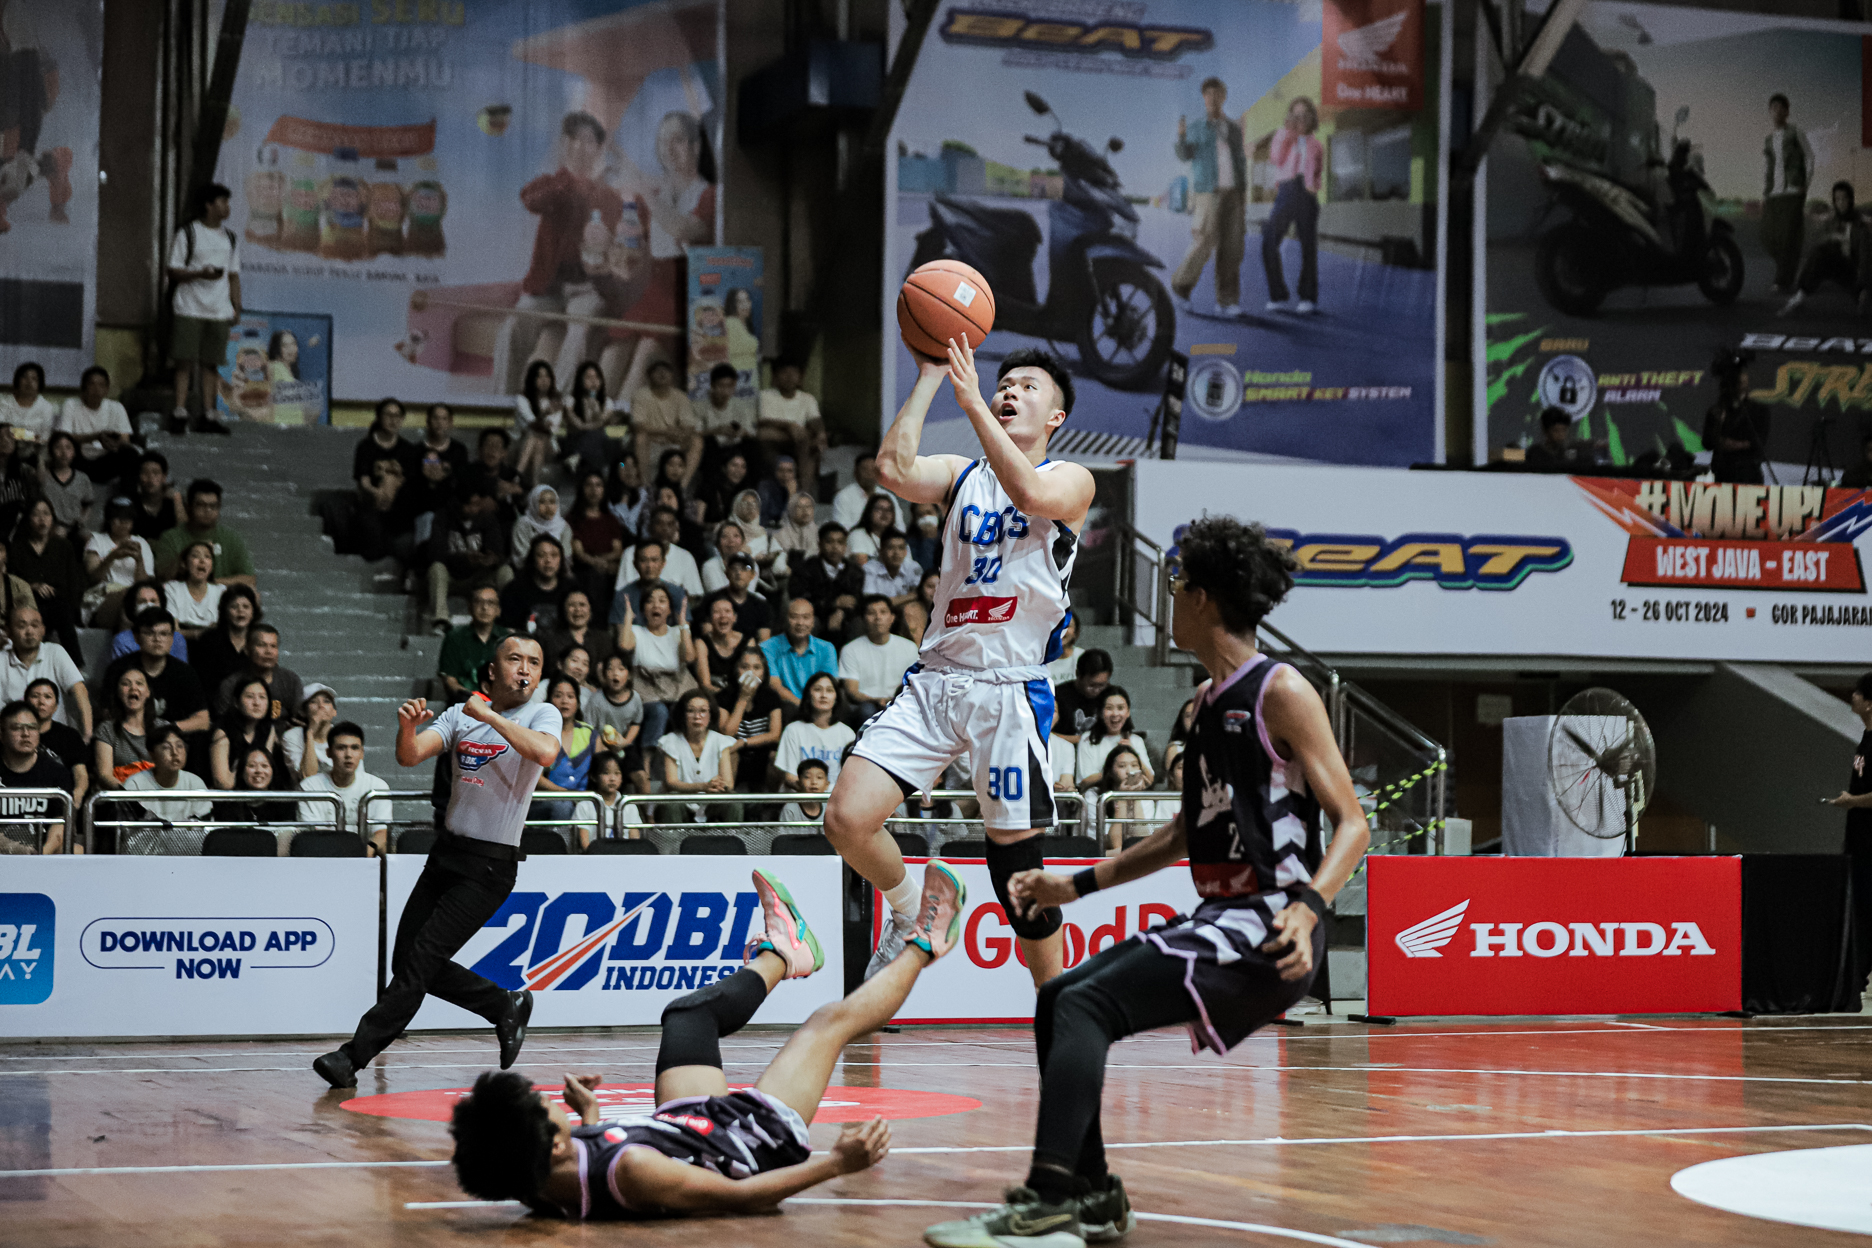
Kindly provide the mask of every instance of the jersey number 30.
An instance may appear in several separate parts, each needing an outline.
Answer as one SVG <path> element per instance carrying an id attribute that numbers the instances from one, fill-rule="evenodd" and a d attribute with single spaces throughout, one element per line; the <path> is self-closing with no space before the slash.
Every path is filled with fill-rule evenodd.
<path id="1" fill-rule="evenodd" d="M 976 556 L 973 561 L 971 573 L 964 583 L 968 585 L 993 583 L 997 580 L 1002 567 L 1002 558 L 998 556 Z"/>
<path id="2" fill-rule="evenodd" d="M 1023 796 L 1024 773 L 1020 766 L 1008 766 L 1003 768 L 991 768 L 987 770 L 988 794 L 991 800 L 1018 801 Z"/>

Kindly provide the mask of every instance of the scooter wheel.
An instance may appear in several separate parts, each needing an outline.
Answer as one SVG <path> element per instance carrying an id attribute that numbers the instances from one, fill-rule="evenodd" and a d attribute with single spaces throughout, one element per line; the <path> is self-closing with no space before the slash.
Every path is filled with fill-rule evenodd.
<path id="1" fill-rule="evenodd" d="M 1604 249 L 1591 232 L 1576 224 L 1570 223 L 1551 230 L 1540 239 L 1535 256 L 1535 277 L 1542 294 L 1554 308 L 1569 315 L 1590 317 L 1602 302 L 1611 287 L 1602 273 L 1601 253 Z"/>

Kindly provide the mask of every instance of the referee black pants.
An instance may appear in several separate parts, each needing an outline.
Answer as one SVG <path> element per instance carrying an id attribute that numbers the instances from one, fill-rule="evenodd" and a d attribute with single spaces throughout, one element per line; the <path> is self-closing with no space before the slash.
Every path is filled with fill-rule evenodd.
<path id="1" fill-rule="evenodd" d="M 418 1011 L 425 995 L 433 995 L 497 1024 L 509 1008 L 510 994 L 491 981 L 452 961 L 453 956 L 494 914 L 509 896 L 516 879 L 517 862 L 438 847 L 431 853 L 401 915 L 392 954 L 391 981 L 375 1006 L 362 1017 L 353 1038 L 343 1048 L 354 1067 L 361 1069 L 400 1034 Z"/>

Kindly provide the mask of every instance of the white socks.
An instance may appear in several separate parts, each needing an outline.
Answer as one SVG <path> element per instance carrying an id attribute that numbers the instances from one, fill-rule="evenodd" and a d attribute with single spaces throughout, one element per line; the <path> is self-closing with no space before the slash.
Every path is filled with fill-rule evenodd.
<path id="1" fill-rule="evenodd" d="M 915 919 L 920 893 L 919 884 L 907 873 L 895 888 L 884 891 L 884 896 L 892 908 L 894 920 L 898 921 L 900 926 L 906 926 Z"/>

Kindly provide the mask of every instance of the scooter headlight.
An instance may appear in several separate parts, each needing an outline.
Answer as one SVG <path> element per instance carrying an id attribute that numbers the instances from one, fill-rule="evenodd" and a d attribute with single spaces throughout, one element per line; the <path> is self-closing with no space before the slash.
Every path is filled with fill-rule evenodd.
<path id="1" fill-rule="evenodd" d="M 1138 233 L 1139 221 L 1121 216 L 1114 217 L 1113 228 L 1115 233 L 1127 239 L 1135 241 Z"/>

